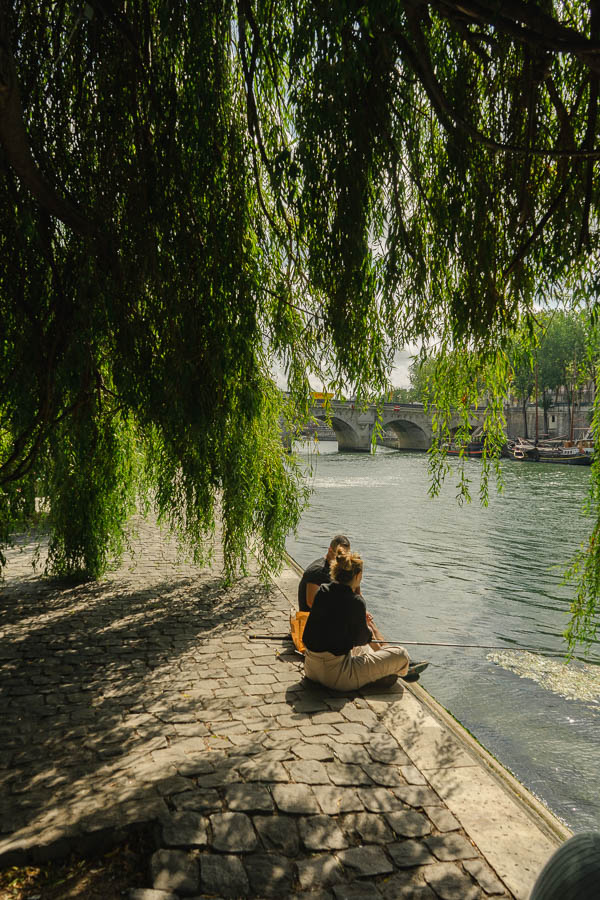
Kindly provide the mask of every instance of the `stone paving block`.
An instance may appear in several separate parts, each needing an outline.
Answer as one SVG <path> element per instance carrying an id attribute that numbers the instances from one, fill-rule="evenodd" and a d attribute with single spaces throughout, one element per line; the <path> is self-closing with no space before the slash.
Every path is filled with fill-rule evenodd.
<path id="1" fill-rule="evenodd" d="M 205 789 L 199 790 L 195 788 L 191 790 L 174 795 L 171 799 L 177 810 L 191 810 L 199 812 L 213 811 L 221 808 L 222 804 L 219 795 L 215 789 Z"/>
<path id="2" fill-rule="evenodd" d="M 366 741 L 370 740 L 371 736 L 370 730 L 358 722 L 343 721 L 335 724 L 336 733 L 337 732 L 344 735 L 356 735 L 362 738 L 366 739 Z"/>
<path id="3" fill-rule="evenodd" d="M 372 760 L 368 752 L 367 745 L 357 744 L 340 744 L 333 741 L 331 745 L 336 758 L 342 763 L 349 764 L 368 765 L 372 765 Z"/>
<path id="4" fill-rule="evenodd" d="M 337 744 L 347 744 L 360 745 L 362 744 L 367 745 L 369 742 L 369 736 L 366 734 L 352 732 L 346 733 L 336 733 L 334 739 Z"/>
<path id="5" fill-rule="evenodd" d="M 362 766 L 364 770 L 376 784 L 387 786 L 402 786 L 406 784 L 406 781 L 402 771 L 399 767 L 391 764 L 374 763 L 370 761 Z"/>
<path id="6" fill-rule="evenodd" d="M 289 775 L 287 771 L 281 763 L 276 761 L 271 762 L 263 761 L 260 757 L 257 759 L 253 759 L 241 765 L 239 769 L 239 773 L 246 781 L 253 781 L 273 783 L 285 783 L 289 782 Z"/>
<path id="7" fill-rule="evenodd" d="M 303 759 L 299 760 L 289 761 L 284 764 L 291 778 L 295 783 L 315 785 L 322 784 L 329 784 L 328 769 L 322 763 L 315 759 Z"/>
<path id="8" fill-rule="evenodd" d="M 413 810 L 405 810 L 407 811 L 385 812 L 385 817 L 390 826 L 396 834 L 405 837 L 420 837 L 427 835 L 431 832 L 431 824 L 426 816 Z"/>
<path id="9" fill-rule="evenodd" d="M 372 784 L 372 780 L 362 767 L 358 765 L 334 762 L 326 764 L 327 774 L 332 783 L 339 786 L 358 786 L 368 784 Z"/>
<path id="10" fill-rule="evenodd" d="M 333 759 L 333 752 L 330 747 L 320 744 L 313 744 L 305 742 L 302 742 L 294 747 L 294 751 L 299 758 L 303 760 L 320 760 L 320 761 Z"/>
<path id="11" fill-rule="evenodd" d="M 419 808 L 427 806 L 438 806 L 443 807 L 443 802 L 437 794 L 429 787 L 408 785 L 393 788 L 394 795 L 400 800 L 414 808 Z"/>
<path id="12" fill-rule="evenodd" d="M 355 704 L 347 704 L 340 710 L 343 716 L 349 721 L 359 723 L 367 728 L 371 728 L 379 723 L 378 717 L 367 707 L 360 708 Z"/>
<path id="13" fill-rule="evenodd" d="M 287 856 L 296 856 L 300 849 L 300 841 L 297 826 L 297 820 L 290 816 L 253 816 L 253 822 L 254 826 L 265 849 L 269 850 L 274 849 L 278 850 Z"/>
<path id="14" fill-rule="evenodd" d="M 278 748 L 265 749 L 261 753 L 258 761 L 262 764 L 264 764 L 283 761 L 295 758 L 293 753 L 289 748 L 278 747 Z"/>
<path id="15" fill-rule="evenodd" d="M 213 813 L 209 818 L 212 834 L 211 846 L 217 850 L 230 853 L 250 852 L 257 846 L 257 837 L 249 817 L 243 813 L 235 812 Z"/>
<path id="16" fill-rule="evenodd" d="M 272 685 L 273 677 L 271 672 L 260 672 L 262 673 L 248 675 L 244 681 L 244 679 L 240 679 L 241 684 L 245 683 L 257 685 L 267 684 Z"/>
<path id="17" fill-rule="evenodd" d="M 234 768 L 218 768 L 216 771 L 210 774 L 198 776 L 196 780 L 199 789 L 214 789 L 219 788 L 227 784 L 239 783 L 242 779 L 241 774 Z"/>
<path id="18" fill-rule="evenodd" d="M 405 804 L 400 800 L 389 790 L 383 787 L 373 787 L 371 788 L 359 788 L 357 791 L 359 797 L 367 811 L 372 812 L 383 812 L 405 809 Z"/>
<path id="19" fill-rule="evenodd" d="M 479 856 L 478 852 L 468 840 L 463 835 L 454 833 L 450 833 L 439 835 L 430 835 L 424 838 L 427 845 L 439 860 L 446 861 L 475 858 Z"/>
<path id="20" fill-rule="evenodd" d="M 246 684 L 242 689 L 246 695 L 259 697 L 263 697 L 269 694 L 273 693 L 274 689 L 271 684 L 262 684 L 256 685 L 250 684 Z"/>
<path id="21" fill-rule="evenodd" d="M 290 714 L 291 708 L 289 704 L 285 703 L 265 703 L 255 708 L 261 715 L 267 718 Z"/>
<path id="22" fill-rule="evenodd" d="M 439 863 L 425 868 L 424 873 L 424 878 L 441 900 L 480 900 L 481 896 L 480 890 L 462 870 L 452 863 Z"/>
<path id="23" fill-rule="evenodd" d="M 182 896 L 192 896 L 198 892 L 199 886 L 199 873 L 197 861 L 185 852 L 178 850 L 159 849 L 151 856 L 150 865 L 154 889 L 176 893 Z"/>
<path id="24" fill-rule="evenodd" d="M 300 714 L 292 712 L 288 709 L 287 714 L 277 715 L 275 718 L 275 722 L 277 726 L 283 729 L 300 729 L 304 731 L 303 726 L 311 721 L 311 717 L 307 714 Z M 329 728 L 327 733 L 331 733 L 331 728 Z"/>
<path id="25" fill-rule="evenodd" d="M 276 784 L 272 786 L 271 791 L 276 804 L 280 811 L 288 813 L 309 814 L 317 814 L 320 810 L 315 796 L 310 786 L 293 784 Z"/>
<path id="26" fill-rule="evenodd" d="M 239 858 L 235 856 L 204 854 L 200 858 L 201 883 L 203 891 L 213 895 L 236 898 L 249 896 L 249 881 L 243 865 Z"/>
<path id="27" fill-rule="evenodd" d="M 307 724 L 302 729 L 302 735 L 312 737 L 327 736 L 331 736 L 331 728 L 326 725 L 322 724 Z"/>
<path id="28" fill-rule="evenodd" d="M 273 810 L 273 800 L 268 790 L 264 785 L 256 783 L 242 784 L 230 785 L 227 789 L 225 795 L 225 800 L 228 807 L 231 810 L 247 812 L 269 812 Z"/>
<path id="29" fill-rule="evenodd" d="M 431 889 L 424 881 L 423 877 L 418 870 L 413 869 L 400 872 L 382 880 L 379 884 L 379 889 L 385 900 L 439 900 Z"/>
<path id="30" fill-rule="evenodd" d="M 356 791 L 350 788 L 326 786 L 315 786 L 314 790 L 314 794 L 323 813 L 330 815 L 334 815 L 345 812 L 360 811 L 364 810 L 364 806 Z"/>
<path id="31" fill-rule="evenodd" d="M 374 761 L 376 762 L 399 765 L 409 765 L 411 761 L 407 754 L 403 751 L 398 743 L 390 734 L 380 733 L 373 736 L 367 746 L 367 750 Z"/>
<path id="32" fill-rule="evenodd" d="M 158 781 L 154 785 L 154 786 L 160 795 L 165 796 L 175 795 L 189 790 L 194 787 L 194 783 L 189 779 L 184 778 L 179 775 L 174 775 Z"/>
<path id="33" fill-rule="evenodd" d="M 306 890 L 313 888 L 324 887 L 330 886 L 344 881 L 344 874 L 342 868 L 336 857 L 326 853 L 325 855 L 313 856 L 307 859 L 298 860 L 297 865 L 300 887 Z"/>
<path id="34" fill-rule="evenodd" d="M 296 866 L 292 861 L 284 857 L 268 854 L 252 854 L 244 857 L 244 864 L 250 883 L 251 888 L 256 895 L 269 897 L 276 896 L 284 898 L 290 895 L 296 875 Z"/>
<path id="35" fill-rule="evenodd" d="M 183 811 L 169 814 L 161 819 L 162 844 L 167 847 L 206 846 L 207 840 L 207 820 L 197 812 L 189 811 Z"/>
<path id="36" fill-rule="evenodd" d="M 386 848 L 398 868 L 409 868 L 437 862 L 436 858 L 423 842 L 415 839 L 388 844 Z"/>
<path id="37" fill-rule="evenodd" d="M 349 846 L 349 840 L 339 827 L 335 819 L 326 815 L 316 815 L 310 817 L 300 818 L 298 822 L 299 833 L 305 847 L 309 850 L 332 850 L 343 849 Z"/>
<path id="38" fill-rule="evenodd" d="M 244 732 L 239 734 L 228 733 L 228 737 L 230 741 L 238 750 L 242 750 L 247 756 L 260 752 L 261 747 L 264 736 L 255 734 L 255 730 L 258 731 L 261 727 L 260 723 L 254 722 L 246 723 Z M 248 747 L 248 742 L 249 732 L 252 736 L 251 739 L 254 744 Z"/>
<path id="39" fill-rule="evenodd" d="M 445 832 L 457 830 L 460 828 L 460 824 L 450 811 L 443 807 L 439 806 L 430 807 L 426 806 L 424 810 L 438 831 Z"/>
<path id="40" fill-rule="evenodd" d="M 336 900 L 380 900 L 382 895 L 374 884 L 367 882 L 357 882 L 346 885 L 334 885 L 333 891 Z"/>
<path id="41" fill-rule="evenodd" d="M 488 895 L 505 895 L 505 887 L 492 870 L 482 859 L 465 859 L 462 864 L 465 870 L 472 876 Z"/>
<path id="42" fill-rule="evenodd" d="M 400 766 L 401 774 L 408 784 L 415 785 L 427 785 L 427 781 L 418 768 L 413 765 Z"/>
<path id="43" fill-rule="evenodd" d="M 313 724 L 320 725 L 332 725 L 344 724 L 345 720 L 343 716 L 340 713 L 331 711 L 317 712 L 311 718 Z"/>
<path id="44" fill-rule="evenodd" d="M 342 865 L 360 877 L 380 875 L 392 872 L 394 868 L 382 849 L 376 846 L 361 846 L 339 851 L 335 854 Z"/>
<path id="45" fill-rule="evenodd" d="M 230 742 L 235 743 L 234 737 L 241 735 L 247 735 L 250 730 L 245 723 L 237 721 L 232 721 L 226 723 L 220 724 L 218 729 L 221 736 L 226 736 Z"/>
<path id="46" fill-rule="evenodd" d="M 386 843 L 394 840 L 394 835 L 381 814 L 360 812 L 347 814 L 342 817 L 341 822 L 343 830 L 351 835 L 358 835 L 363 843 Z"/>

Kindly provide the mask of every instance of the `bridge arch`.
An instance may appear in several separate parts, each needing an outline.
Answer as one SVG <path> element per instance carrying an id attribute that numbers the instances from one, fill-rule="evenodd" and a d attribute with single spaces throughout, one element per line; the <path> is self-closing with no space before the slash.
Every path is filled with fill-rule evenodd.
<path id="1" fill-rule="evenodd" d="M 338 451 L 364 451 L 364 437 L 358 433 L 351 423 L 333 414 L 330 418 L 313 410 L 313 418 L 327 423 L 334 430 L 338 444 Z"/>
<path id="2" fill-rule="evenodd" d="M 425 450 L 429 449 L 431 442 L 430 437 L 422 427 L 414 422 L 404 418 L 386 420 L 385 425 L 386 430 L 393 432 L 397 442 L 398 449 L 409 450 Z"/>

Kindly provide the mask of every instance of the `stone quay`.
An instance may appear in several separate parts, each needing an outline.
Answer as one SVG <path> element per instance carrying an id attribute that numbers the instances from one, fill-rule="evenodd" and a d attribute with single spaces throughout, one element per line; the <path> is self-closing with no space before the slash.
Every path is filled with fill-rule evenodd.
<path id="1" fill-rule="evenodd" d="M 284 638 L 296 600 L 298 573 L 291 560 L 273 584 L 265 587 L 253 574 L 226 588 L 221 581 L 222 558 L 218 549 L 210 566 L 201 568 L 180 559 L 173 541 L 152 522 L 138 519 L 132 553 L 116 571 L 99 581 L 75 584 L 41 577 L 32 570 L 35 542 L 25 536 L 9 553 L 0 609 L 1 783 L 0 867 L 36 863 L 110 846 L 138 827 L 152 829 L 157 847 L 148 860 L 147 882 L 131 888 L 130 900 L 174 900 L 179 897 L 248 897 L 443 900 L 526 899 L 538 871 L 569 832 L 444 712 L 421 685 L 400 683 L 384 692 L 334 693 L 304 680 L 302 659 Z M 254 641 L 253 634 L 280 636 Z"/>

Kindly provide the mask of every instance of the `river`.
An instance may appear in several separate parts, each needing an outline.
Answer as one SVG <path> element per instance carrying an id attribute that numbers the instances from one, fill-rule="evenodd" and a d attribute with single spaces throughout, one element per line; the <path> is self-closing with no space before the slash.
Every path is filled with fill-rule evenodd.
<path id="1" fill-rule="evenodd" d="M 562 571 L 591 524 L 581 513 L 590 478 L 590 468 L 508 462 L 502 463 L 504 491 L 490 490 L 490 505 L 483 509 L 476 498 L 481 462 L 469 459 L 466 466 L 473 483 L 473 503 L 459 507 L 456 500 L 456 477 L 449 476 L 438 499 L 428 498 L 427 455 L 379 449 L 374 455 L 339 453 L 335 442 L 320 442 L 318 455 L 308 443 L 295 446 L 313 490 L 310 508 L 304 513 L 297 537 L 288 539 L 287 551 L 303 566 L 325 553 L 330 539 L 337 531 L 347 534 L 365 561 L 362 589 L 367 605 L 388 639 L 506 646 L 507 652 L 429 647 L 410 648 L 413 658 L 431 660 L 420 683 L 529 789 L 574 831 L 600 829 L 600 771 L 598 752 L 600 732 L 600 645 L 594 644 L 585 662 L 573 661 L 566 667 L 562 658 L 510 652 L 510 646 L 536 647 L 554 653 L 565 649 L 562 633 L 567 625 L 571 587 L 561 584 Z"/>

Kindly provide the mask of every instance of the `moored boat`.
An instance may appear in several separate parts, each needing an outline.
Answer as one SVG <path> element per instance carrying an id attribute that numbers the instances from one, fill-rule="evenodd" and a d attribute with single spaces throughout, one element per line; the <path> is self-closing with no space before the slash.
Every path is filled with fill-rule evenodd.
<path id="1" fill-rule="evenodd" d="M 581 447 L 569 441 L 551 441 L 531 442 L 520 438 L 515 441 L 507 442 L 506 456 L 516 461 L 538 462 L 554 464 L 579 465 L 591 465 L 591 456 Z"/>
<path id="2" fill-rule="evenodd" d="M 451 456 L 457 456 L 461 455 L 461 450 L 463 451 L 462 454 L 470 457 L 481 458 L 484 452 L 484 442 L 481 440 L 471 440 L 463 447 L 453 442 L 446 446 L 446 453 Z"/>

